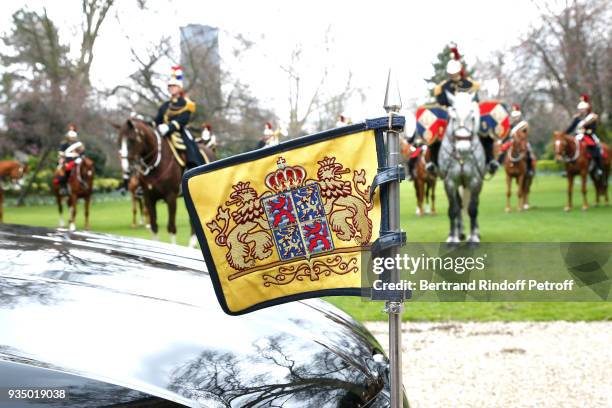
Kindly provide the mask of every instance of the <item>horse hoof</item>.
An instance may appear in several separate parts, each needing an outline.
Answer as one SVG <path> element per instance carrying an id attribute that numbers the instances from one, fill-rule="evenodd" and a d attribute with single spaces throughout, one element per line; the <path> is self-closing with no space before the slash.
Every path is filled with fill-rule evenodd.
<path id="1" fill-rule="evenodd" d="M 588 210 L 589 206 L 585 205 L 582 206 L 582 211 L 584 211 Z"/>
<path id="2" fill-rule="evenodd" d="M 70 223 L 69 227 L 69 231 L 72 232 L 76 231 L 76 225 L 74 223 Z"/>
<path id="3" fill-rule="evenodd" d="M 529 210 L 529 208 L 530 208 L 528 204 L 526 204 L 523 206 L 523 210 Z"/>
<path id="4" fill-rule="evenodd" d="M 468 243 L 473 244 L 479 244 L 480 242 L 480 236 L 477 234 L 471 234 L 468 239 Z"/>
<path id="5" fill-rule="evenodd" d="M 432 216 L 436 216 L 437 214 L 438 213 L 434 210 L 435 211 L 431 211 L 430 215 Z"/>
<path id="6" fill-rule="evenodd" d="M 189 242 L 189 248 L 196 248 L 198 243 L 197 237 L 194 235 L 192 235 Z"/>
<path id="7" fill-rule="evenodd" d="M 507 207 L 506 209 L 505 207 L 505 212 L 507 213 L 511 213 L 512 212 L 511 208 Z"/>
<path id="8" fill-rule="evenodd" d="M 565 213 L 566 212 L 567 212 L 571 211 L 571 207 L 567 206 L 564 208 Z"/>
<path id="9" fill-rule="evenodd" d="M 132 229 L 135 229 L 137 227 L 136 224 L 132 223 L 131 226 Z"/>
<path id="10" fill-rule="evenodd" d="M 478 241 L 469 241 L 468 244 L 468 248 L 472 249 L 479 248 L 480 246 L 480 242 Z"/>
<path id="11" fill-rule="evenodd" d="M 464 241 L 466 239 L 466 235 L 464 233 L 460 233 L 459 237 L 459 241 L 456 242 Z"/>

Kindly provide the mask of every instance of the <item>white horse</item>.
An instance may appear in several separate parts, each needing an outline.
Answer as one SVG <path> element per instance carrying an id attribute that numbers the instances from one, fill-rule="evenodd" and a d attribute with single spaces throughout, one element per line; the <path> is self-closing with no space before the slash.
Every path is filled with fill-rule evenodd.
<path id="1" fill-rule="evenodd" d="M 447 97 L 451 104 L 448 110 L 449 114 L 449 124 L 440 149 L 439 160 L 440 173 L 443 180 L 449 204 L 450 232 L 446 242 L 450 244 L 457 244 L 464 238 L 461 212 L 465 201 L 468 203 L 468 212 L 471 223 L 471 227 L 468 242 L 477 244 L 480 240 L 480 236 L 477 219 L 479 199 L 485 172 L 485 153 L 478 135 L 480 116 L 478 104 L 473 93 L 460 92 L 455 95 L 447 93 Z"/>

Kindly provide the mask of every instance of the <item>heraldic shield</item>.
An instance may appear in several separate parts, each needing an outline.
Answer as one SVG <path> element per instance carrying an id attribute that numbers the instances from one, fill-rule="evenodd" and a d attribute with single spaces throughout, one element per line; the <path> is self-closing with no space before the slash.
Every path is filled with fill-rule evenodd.
<path id="1" fill-rule="evenodd" d="M 497 100 L 487 100 L 479 103 L 480 117 L 480 127 L 479 132 L 480 136 L 484 137 L 486 136 L 501 140 L 505 138 L 510 131 L 510 110 L 508 106 L 501 101 Z"/>
<path id="2" fill-rule="evenodd" d="M 382 131 L 388 129 L 389 118 L 380 118 L 304 137 L 221 160 L 191 170 L 182 178 L 186 204 L 220 304 L 226 313 L 236 315 L 295 300 L 332 295 L 361 295 L 361 257 L 378 237 L 383 217 L 379 190 L 371 196 L 372 184 L 379 168 L 386 166 Z M 404 117 L 395 117 L 391 123 L 395 130 L 403 128 Z"/>

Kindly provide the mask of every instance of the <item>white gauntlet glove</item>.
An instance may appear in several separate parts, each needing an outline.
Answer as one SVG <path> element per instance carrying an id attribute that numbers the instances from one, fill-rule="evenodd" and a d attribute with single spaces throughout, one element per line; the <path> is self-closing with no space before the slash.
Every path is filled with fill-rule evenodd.
<path id="1" fill-rule="evenodd" d="M 161 136 L 165 136 L 166 134 L 169 130 L 169 125 L 165 124 L 161 124 L 159 125 L 158 125 L 157 129 Z"/>

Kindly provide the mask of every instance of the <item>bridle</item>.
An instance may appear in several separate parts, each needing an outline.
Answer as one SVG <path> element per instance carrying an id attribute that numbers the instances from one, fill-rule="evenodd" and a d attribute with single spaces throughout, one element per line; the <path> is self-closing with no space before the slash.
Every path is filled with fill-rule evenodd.
<path id="1" fill-rule="evenodd" d="M 508 151 L 508 156 L 509 160 L 513 163 L 516 163 L 521 161 L 525 158 L 526 154 L 526 150 L 521 151 L 518 156 L 519 157 L 513 157 L 514 146 L 514 142 L 516 139 L 513 138 L 513 142 Z M 521 142 L 517 140 L 519 144 Z"/>
<path id="2" fill-rule="evenodd" d="M 144 176 L 148 176 L 151 172 L 158 168 L 161 161 L 162 155 L 162 141 L 161 137 L 157 131 L 153 128 L 153 132 L 156 138 L 157 145 L 155 150 L 145 155 L 140 155 L 138 158 L 138 164 L 135 168 L 140 174 Z M 134 129 L 136 134 L 143 137 L 147 137 L 145 132 L 136 125 L 135 124 Z M 154 156 L 155 154 L 155 161 L 151 164 L 146 162 Z M 125 138 L 123 138 L 121 143 L 125 143 Z M 124 158 L 122 155 L 122 159 Z"/>
<path id="3" fill-rule="evenodd" d="M 555 153 L 559 154 L 564 161 L 565 163 L 575 162 L 578 158 L 580 154 L 580 146 L 578 140 L 574 137 L 573 139 L 575 146 L 575 152 L 573 157 L 572 158 L 568 158 L 565 153 L 569 145 L 567 139 L 567 135 L 564 135 L 563 137 L 566 143 L 566 144 L 562 152 L 558 153 L 558 149 L 561 143 L 560 139 L 555 140 Z"/>

